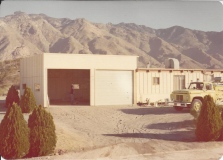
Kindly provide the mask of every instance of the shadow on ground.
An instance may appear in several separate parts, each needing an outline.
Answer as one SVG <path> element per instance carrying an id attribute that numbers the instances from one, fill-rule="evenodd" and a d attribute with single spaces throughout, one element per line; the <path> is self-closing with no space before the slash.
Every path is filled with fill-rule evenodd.
<path id="1" fill-rule="evenodd" d="M 172 114 L 170 113 L 176 114 L 180 114 L 189 113 L 189 109 L 185 109 L 181 111 L 177 111 L 172 107 L 155 107 L 153 108 L 141 108 L 125 109 L 121 109 L 122 112 L 127 114 L 140 115 L 145 115 L 152 114 L 156 115 L 167 114 Z"/>
<path id="2" fill-rule="evenodd" d="M 8 108 L 4 108 L 6 107 L 0 105 L 0 114 L 5 114 L 7 109 Z"/>
<path id="3" fill-rule="evenodd" d="M 191 129 L 195 128 L 195 124 L 193 120 L 187 120 L 183 121 L 175 122 L 165 123 L 161 123 L 151 124 L 146 126 L 147 129 L 154 129 L 167 130 L 182 129 Z"/>
<path id="4" fill-rule="evenodd" d="M 0 100 L 0 114 L 4 113 L 5 115 L 7 108 L 5 106 L 5 100 Z"/>
<path id="5" fill-rule="evenodd" d="M 145 138 L 149 139 L 166 140 L 170 141 L 185 142 L 194 142 L 196 141 L 195 138 L 194 130 L 192 128 L 191 130 L 183 131 L 175 131 L 168 133 L 164 134 L 146 133 L 128 133 L 112 134 L 104 134 L 104 136 L 123 137 L 121 138 Z"/>
<path id="6" fill-rule="evenodd" d="M 186 121 L 172 122 L 160 123 L 150 124 L 144 127 L 147 128 L 147 132 L 153 132 L 153 133 L 128 133 L 110 134 L 104 134 L 105 136 L 109 136 L 127 138 L 140 138 L 155 139 L 172 141 L 183 142 L 192 142 L 196 141 L 195 138 L 195 134 L 194 132 L 196 127 L 193 120 L 184 120 Z M 154 134 L 153 130 L 157 130 L 166 130 L 167 133 L 155 133 Z"/>

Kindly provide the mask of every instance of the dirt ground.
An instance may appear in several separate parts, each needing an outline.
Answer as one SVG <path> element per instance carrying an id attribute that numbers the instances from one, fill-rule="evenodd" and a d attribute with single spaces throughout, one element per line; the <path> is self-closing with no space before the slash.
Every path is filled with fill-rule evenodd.
<path id="1" fill-rule="evenodd" d="M 195 127 L 192 116 L 190 115 L 188 110 L 180 112 L 176 112 L 171 106 L 167 107 L 149 107 L 127 106 L 108 106 L 100 107 L 78 106 L 50 106 L 47 110 L 53 115 L 56 126 L 56 131 L 58 140 L 54 155 L 38 158 L 31 158 L 34 159 L 143 159 L 151 159 L 155 160 L 168 159 L 183 159 L 212 160 L 220 159 L 223 155 L 223 142 L 196 142 L 194 133 Z M 4 110 L 0 110 L 0 121 L 4 115 Z M 27 120 L 29 115 L 24 115 Z"/>
<path id="2" fill-rule="evenodd" d="M 127 106 L 86 107 L 85 106 L 53 106 L 46 109 L 53 114 L 57 130 L 58 140 L 56 150 L 56 156 L 46 157 L 49 159 L 158 159 L 216 159 L 220 159 L 223 154 L 223 142 L 196 142 L 194 131 L 195 127 L 192 116 L 190 115 L 188 110 L 177 112 L 171 107 L 149 107 Z"/>

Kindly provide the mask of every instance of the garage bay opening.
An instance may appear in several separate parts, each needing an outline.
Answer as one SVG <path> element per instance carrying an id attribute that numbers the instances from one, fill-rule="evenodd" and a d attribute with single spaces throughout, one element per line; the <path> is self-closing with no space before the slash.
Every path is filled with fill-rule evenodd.
<path id="1" fill-rule="evenodd" d="M 48 69 L 48 95 L 50 104 L 53 105 L 90 105 L 90 70 L 84 69 Z M 74 103 L 72 104 L 71 102 L 71 98 L 70 94 L 71 90 L 71 86 L 73 86 L 74 90 Z"/>

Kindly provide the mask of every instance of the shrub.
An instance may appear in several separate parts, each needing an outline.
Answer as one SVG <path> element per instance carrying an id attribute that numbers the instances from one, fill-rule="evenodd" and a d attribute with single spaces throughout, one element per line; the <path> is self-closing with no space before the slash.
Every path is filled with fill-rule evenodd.
<path id="1" fill-rule="evenodd" d="M 0 154 L 5 158 L 15 159 L 16 158 L 21 158 L 25 156 L 28 153 L 30 144 L 29 141 L 29 129 L 27 123 L 24 118 L 22 114 L 21 109 L 16 103 L 13 103 L 13 104 L 7 111 L 0 125 Z"/>
<path id="2" fill-rule="evenodd" d="M 223 129 L 222 127 L 221 131 L 220 135 L 221 134 L 219 138 L 220 141 L 223 141 Z M 220 110 L 221 108 L 221 117 L 223 121 L 223 110 L 221 106 Z"/>
<path id="3" fill-rule="evenodd" d="M 221 129 L 223 125 L 223 124 L 220 113 L 218 106 L 217 108 L 216 106 L 213 99 L 210 95 L 208 95 L 204 97 L 203 105 L 202 105 L 200 114 L 197 121 L 195 133 L 198 141 L 213 141 L 217 140 L 220 136 Z"/>
<path id="4" fill-rule="evenodd" d="M 18 92 L 13 84 L 9 89 L 7 94 L 6 101 L 6 107 L 11 106 L 12 106 L 13 102 L 15 102 L 15 103 L 19 104 L 20 99 L 18 93 Z"/>
<path id="5" fill-rule="evenodd" d="M 23 95 L 22 94 L 20 105 L 21 108 L 23 113 L 30 113 L 36 106 L 36 101 L 31 89 L 27 87 L 26 88 Z"/>
<path id="6" fill-rule="evenodd" d="M 195 123 L 196 122 L 199 116 L 200 112 L 200 110 L 198 108 L 192 107 L 190 109 L 190 113 L 194 118 Z"/>
<path id="7" fill-rule="evenodd" d="M 30 148 L 28 156 L 30 157 L 43 156 L 47 155 L 53 152 L 55 148 L 57 139 L 56 136 L 55 130 L 55 126 L 52 115 L 48 112 L 41 106 L 39 106 L 34 109 L 32 113 L 29 117 L 28 121 L 28 125 L 30 129 Z"/>

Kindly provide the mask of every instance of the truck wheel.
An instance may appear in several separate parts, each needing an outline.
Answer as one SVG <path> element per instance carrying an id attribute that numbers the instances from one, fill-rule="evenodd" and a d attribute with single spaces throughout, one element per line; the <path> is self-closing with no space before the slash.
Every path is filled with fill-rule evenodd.
<path id="1" fill-rule="evenodd" d="M 193 115 L 195 119 L 197 119 L 200 113 L 201 108 L 202 104 L 201 100 L 197 99 L 194 99 L 191 104 L 190 113 Z"/>
<path id="2" fill-rule="evenodd" d="M 174 106 L 173 106 L 176 111 L 182 111 L 184 109 L 182 107 Z"/>

